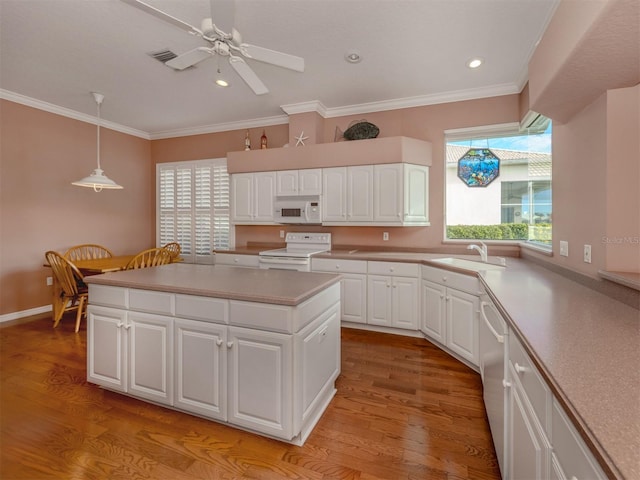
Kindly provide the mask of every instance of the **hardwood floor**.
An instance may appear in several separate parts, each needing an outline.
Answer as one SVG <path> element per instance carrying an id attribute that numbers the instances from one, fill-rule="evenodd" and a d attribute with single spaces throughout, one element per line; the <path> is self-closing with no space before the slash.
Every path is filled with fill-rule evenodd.
<path id="1" fill-rule="evenodd" d="M 423 339 L 344 329 L 342 333 L 342 373 L 337 382 L 338 393 L 303 447 L 297 447 L 146 403 L 102 389 L 86 382 L 86 324 L 74 335 L 73 315 L 65 317 L 54 331 L 49 317 L 0 328 L 1 367 L 0 454 L 0 479 L 82 479 L 307 479 L 311 480 L 348 479 L 499 479 L 499 472 L 483 405 L 480 376 Z"/>

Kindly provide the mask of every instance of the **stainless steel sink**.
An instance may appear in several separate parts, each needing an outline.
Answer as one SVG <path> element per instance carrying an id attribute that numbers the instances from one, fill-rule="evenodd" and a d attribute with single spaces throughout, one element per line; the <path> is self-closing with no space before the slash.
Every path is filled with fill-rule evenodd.
<path id="1" fill-rule="evenodd" d="M 504 269 L 506 267 L 499 265 L 493 264 L 462 259 L 450 257 L 440 258 L 430 260 L 435 263 L 439 263 L 444 265 L 448 265 L 463 269 L 475 271 L 498 270 Z"/>

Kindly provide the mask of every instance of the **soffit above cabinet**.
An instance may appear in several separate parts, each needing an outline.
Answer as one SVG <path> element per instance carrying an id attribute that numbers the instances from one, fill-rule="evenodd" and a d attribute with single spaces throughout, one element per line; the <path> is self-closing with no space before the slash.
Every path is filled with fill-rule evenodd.
<path id="1" fill-rule="evenodd" d="M 250 172 L 332 167 L 354 165 L 364 165 L 398 163 L 410 163 L 418 165 L 432 166 L 432 147 L 430 142 L 408 137 L 398 136 L 362 140 L 346 141 L 295 147 L 288 147 L 258 150 L 234 152 L 227 152 L 227 168 L 229 173 L 243 173 Z"/>

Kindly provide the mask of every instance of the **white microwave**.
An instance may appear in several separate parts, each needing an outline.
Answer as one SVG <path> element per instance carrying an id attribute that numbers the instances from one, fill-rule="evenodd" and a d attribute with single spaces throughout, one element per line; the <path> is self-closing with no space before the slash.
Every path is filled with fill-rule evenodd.
<path id="1" fill-rule="evenodd" d="M 274 202 L 275 210 L 274 220 L 279 223 L 294 224 L 321 224 L 321 207 L 320 196 L 299 196 L 295 197 L 276 197 Z"/>

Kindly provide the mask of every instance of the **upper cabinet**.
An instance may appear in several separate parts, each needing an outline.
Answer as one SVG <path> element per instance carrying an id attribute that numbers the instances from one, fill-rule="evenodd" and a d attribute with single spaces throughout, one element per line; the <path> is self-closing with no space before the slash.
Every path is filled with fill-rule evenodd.
<path id="1" fill-rule="evenodd" d="M 232 200 L 231 204 L 232 218 L 232 222 L 236 224 L 261 224 L 274 222 L 274 203 L 276 180 L 276 172 L 259 172 L 257 173 L 235 174 L 231 176 L 231 182 Z"/>
<path id="2" fill-rule="evenodd" d="M 276 196 L 297 196 L 322 195 L 322 169 L 304 169 L 302 170 L 285 170 L 276 172 Z"/>

